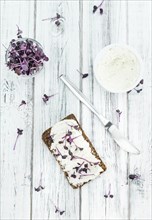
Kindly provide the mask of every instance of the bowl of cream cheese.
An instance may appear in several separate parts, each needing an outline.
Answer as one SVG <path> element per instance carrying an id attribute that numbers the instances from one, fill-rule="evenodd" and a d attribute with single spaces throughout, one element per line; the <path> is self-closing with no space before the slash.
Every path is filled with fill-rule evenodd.
<path id="1" fill-rule="evenodd" d="M 112 44 L 103 48 L 98 54 L 95 59 L 93 68 L 94 70 L 95 76 L 100 85 L 107 90 L 113 93 L 121 93 L 129 91 L 136 87 L 136 86 L 140 81 L 142 77 L 141 75 L 142 73 L 142 62 L 140 57 L 135 50 L 131 47 L 127 45 L 116 44 Z"/>

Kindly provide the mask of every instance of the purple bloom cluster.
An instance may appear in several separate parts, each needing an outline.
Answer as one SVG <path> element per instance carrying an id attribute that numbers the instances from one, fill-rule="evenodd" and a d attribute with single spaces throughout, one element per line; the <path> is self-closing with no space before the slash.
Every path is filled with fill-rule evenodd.
<path id="1" fill-rule="evenodd" d="M 44 63 L 44 61 L 48 61 L 49 59 L 44 53 L 39 43 L 32 39 L 27 38 L 27 39 L 22 38 L 21 34 L 22 32 L 18 27 L 18 31 L 17 35 L 18 39 L 17 40 L 13 39 L 11 40 L 9 48 L 7 51 L 7 59 L 6 64 L 10 70 L 14 71 L 17 75 L 32 75 L 37 72 L 41 69 Z"/>

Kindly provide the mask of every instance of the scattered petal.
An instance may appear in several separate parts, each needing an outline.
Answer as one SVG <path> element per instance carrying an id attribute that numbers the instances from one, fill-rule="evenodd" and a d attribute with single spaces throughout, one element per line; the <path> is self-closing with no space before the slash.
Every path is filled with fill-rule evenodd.
<path id="1" fill-rule="evenodd" d="M 100 13 L 102 16 L 103 12 L 103 8 L 100 8 Z"/>
<path id="2" fill-rule="evenodd" d="M 28 104 L 23 100 L 22 100 L 19 106 L 20 108 L 23 104 L 24 105 Z"/>
<path id="3" fill-rule="evenodd" d="M 106 198 L 113 198 L 115 196 L 111 194 L 111 184 L 109 184 L 109 192 L 103 196 Z"/>
<path id="4" fill-rule="evenodd" d="M 97 10 L 98 8 L 95 4 L 93 7 L 93 12 L 94 14 Z"/>
<path id="5" fill-rule="evenodd" d="M 118 118 L 120 123 L 120 120 L 122 112 L 118 109 L 117 108 L 116 113 L 118 113 Z"/>
<path id="6" fill-rule="evenodd" d="M 134 180 L 135 179 L 139 179 L 141 176 L 138 174 L 130 174 L 129 177 L 129 179 Z"/>
<path id="7" fill-rule="evenodd" d="M 105 198 L 108 198 L 108 195 L 104 195 Z"/>
<path id="8" fill-rule="evenodd" d="M 83 73 L 78 70 L 76 71 L 81 74 L 82 78 L 83 79 L 87 77 L 88 77 L 89 74 L 87 73 Z"/>
<path id="9" fill-rule="evenodd" d="M 101 8 L 102 4 L 103 4 L 104 0 L 102 0 L 102 1 L 98 6 L 94 5 L 93 8 L 93 13 L 95 13 L 99 8 L 100 12 L 101 16 L 103 13 L 103 8 Z"/>
<path id="10" fill-rule="evenodd" d="M 141 89 L 137 88 L 141 85 L 141 87 L 144 83 L 144 79 L 142 79 L 137 85 L 134 89 L 130 90 L 126 93 L 129 94 L 130 93 L 134 90 L 138 93 L 139 93 L 144 89 L 140 88 Z"/>
<path id="11" fill-rule="evenodd" d="M 35 186 L 34 189 L 36 192 L 39 192 L 45 188 L 46 187 L 44 187 L 40 185 L 40 186 L 36 188 Z"/>
<path id="12" fill-rule="evenodd" d="M 58 94 L 59 93 L 54 93 L 56 94 L 49 95 L 49 96 L 45 94 L 43 95 L 42 100 L 44 101 L 45 105 L 49 100 L 51 98 Z"/>
<path id="13" fill-rule="evenodd" d="M 60 211 L 60 215 L 63 215 L 65 212 L 66 211 Z"/>
<path id="14" fill-rule="evenodd" d="M 82 79 L 83 78 L 89 77 L 87 76 L 90 74 L 86 73 L 82 75 Z"/>
<path id="15" fill-rule="evenodd" d="M 71 177 L 76 178 L 76 175 L 74 174 L 72 174 Z"/>
<path id="16" fill-rule="evenodd" d="M 17 129 L 17 134 L 22 135 L 23 134 L 23 130 L 18 128 Z"/>
<path id="17" fill-rule="evenodd" d="M 63 149 L 68 150 L 68 147 L 66 146 L 63 147 L 65 148 Z"/>
<path id="18" fill-rule="evenodd" d="M 23 134 L 23 130 L 18 128 L 17 129 L 17 135 L 13 149 L 14 150 L 15 150 L 18 138 L 19 138 L 19 136 Z"/>

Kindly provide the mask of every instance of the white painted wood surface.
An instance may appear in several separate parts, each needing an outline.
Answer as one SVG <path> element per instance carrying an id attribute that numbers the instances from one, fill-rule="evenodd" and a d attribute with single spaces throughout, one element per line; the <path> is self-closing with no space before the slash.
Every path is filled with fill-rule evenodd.
<path id="1" fill-rule="evenodd" d="M 93 15 L 92 10 L 94 3 L 99 5 L 100 1 L 14 1 L 2 0 L 1 5 L 1 43 L 7 46 L 10 40 L 15 37 L 17 23 L 23 31 L 24 36 L 34 38 L 42 44 L 45 52 L 50 58 L 42 72 L 33 79 L 26 80 L 16 76 L 5 67 L 5 49 L 1 47 L 1 219 L 15 220 L 20 219 L 48 219 L 91 220 L 95 219 L 146 220 L 151 219 L 151 166 L 151 91 L 152 87 L 151 58 L 151 1 L 134 0 L 106 0 L 103 4 L 104 13 L 102 17 L 98 12 Z M 75 114 L 93 143 L 107 167 L 107 171 L 97 179 L 84 186 L 79 190 L 72 190 L 59 167 L 41 139 L 42 132 L 56 122 L 70 113 Z M 138 94 L 134 92 L 128 94 L 111 94 L 102 89 L 95 80 L 93 70 L 93 61 L 97 53 L 105 46 L 112 43 L 126 43 L 134 47 L 142 57 L 144 70 L 143 74 L 144 82 L 143 91 Z M 130 155 L 118 148 L 96 117 L 71 94 L 58 79 L 59 74 L 66 74 L 77 85 L 101 113 L 118 125 L 120 129 L 141 151 L 141 156 Z M 57 11 L 65 17 L 65 31 L 60 35 L 56 37 L 52 35 L 50 22 L 42 22 L 43 18 L 54 17 Z M 57 92 L 59 95 L 54 96 L 46 106 L 41 99 L 44 93 L 49 95 Z M 19 138 L 15 152 L 13 146 L 15 141 L 17 128 L 24 129 L 23 135 Z M 136 172 L 141 175 L 141 181 L 129 181 L 128 175 Z M 35 192 L 34 187 L 38 187 L 42 173 L 42 184 L 46 188 L 40 192 Z M 82 80 L 76 69 L 85 72 L 89 72 L 89 77 Z M 104 194 L 108 192 L 111 183 L 111 193 L 115 196 L 111 199 L 105 199 Z M 65 213 L 61 216 L 56 212 L 52 200 Z M 117 120 L 116 109 L 120 109 L 122 113 L 120 124 Z M 19 109 L 20 100 L 25 100 L 28 104 Z"/>

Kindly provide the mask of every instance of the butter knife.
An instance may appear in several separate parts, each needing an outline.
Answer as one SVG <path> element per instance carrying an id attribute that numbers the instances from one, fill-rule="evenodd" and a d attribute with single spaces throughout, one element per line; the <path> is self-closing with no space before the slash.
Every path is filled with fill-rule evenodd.
<path id="1" fill-rule="evenodd" d="M 60 78 L 64 83 L 78 99 L 84 104 L 97 116 L 104 126 L 106 130 L 110 133 L 115 142 L 125 151 L 135 154 L 139 154 L 140 152 L 135 146 L 130 143 L 128 139 L 124 137 L 116 126 L 111 123 L 113 122 L 111 122 L 103 116 L 97 112 L 97 111 L 94 107 L 87 99 L 81 91 L 77 88 L 76 87 L 72 82 L 70 82 L 68 78 L 62 75 L 61 74 Z"/>

